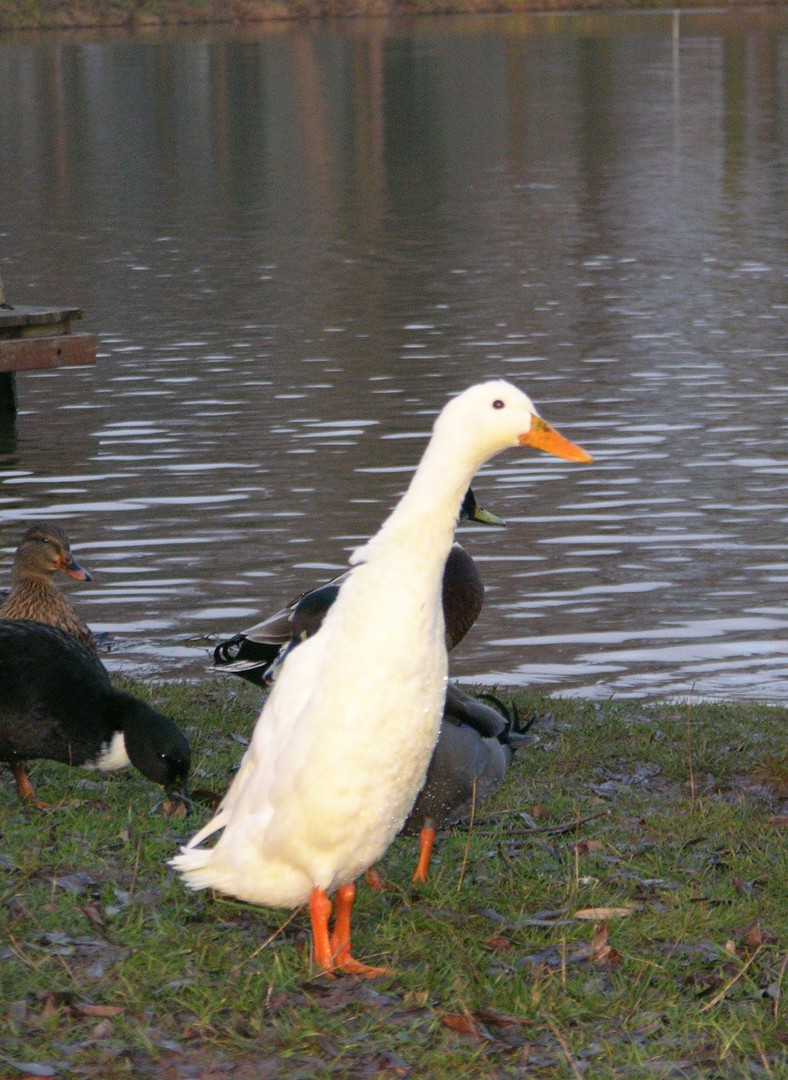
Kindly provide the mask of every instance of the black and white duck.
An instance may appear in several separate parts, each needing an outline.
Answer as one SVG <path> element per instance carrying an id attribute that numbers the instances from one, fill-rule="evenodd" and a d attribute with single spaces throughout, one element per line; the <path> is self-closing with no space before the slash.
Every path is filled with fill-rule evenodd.
<path id="1" fill-rule="evenodd" d="M 132 764 L 144 775 L 185 800 L 190 758 L 189 742 L 173 721 L 137 698 L 114 687 L 104 666 L 95 654 L 72 635 L 60 629 L 29 620 L 0 621 L 0 760 L 11 766 L 20 796 L 30 801 L 34 793 L 23 763 L 35 759 L 45 759 L 92 770 L 111 771 Z"/>

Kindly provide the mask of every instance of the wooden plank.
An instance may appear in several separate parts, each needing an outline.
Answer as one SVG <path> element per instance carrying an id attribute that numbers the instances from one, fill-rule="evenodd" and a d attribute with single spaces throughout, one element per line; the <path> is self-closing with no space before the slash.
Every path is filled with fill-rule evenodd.
<path id="1" fill-rule="evenodd" d="M 7 308 L 0 308 L 0 338 L 21 336 L 42 328 L 39 332 L 50 333 L 57 332 L 57 328 L 64 327 L 67 333 L 71 320 L 81 318 L 83 313 L 81 309 L 60 307 L 26 306 L 14 306 Z"/>
<path id="2" fill-rule="evenodd" d="M 67 334 L 61 336 L 51 337 L 4 339 L 0 338 L 0 373 L 5 372 L 45 369 L 60 366 L 87 365 L 96 363 L 97 339 L 95 335 L 85 334 Z"/>

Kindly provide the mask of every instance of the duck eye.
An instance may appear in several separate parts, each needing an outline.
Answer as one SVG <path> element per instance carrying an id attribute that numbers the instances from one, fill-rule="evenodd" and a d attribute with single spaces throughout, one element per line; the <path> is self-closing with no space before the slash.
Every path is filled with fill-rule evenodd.
<path id="1" fill-rule="evenodd" d="M 501 409 L 505 407 L 504 401 L 500 399 L 496 399 L 492 404 L 492 407 L 497 410 L 497 409 Z"/>

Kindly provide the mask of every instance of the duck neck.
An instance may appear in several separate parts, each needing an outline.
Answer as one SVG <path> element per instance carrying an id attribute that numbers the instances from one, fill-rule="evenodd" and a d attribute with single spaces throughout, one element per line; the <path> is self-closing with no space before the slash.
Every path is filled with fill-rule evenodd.
<path id="1" fill-rule="evenodd" d="M 51 580 L 52 573 L 49 569 L 45 569 L 29 565 L 25 566 L 13 564 L 11 574 L 12 586 L 17 587 L 28 584 L 38 587 L 52 587 Z"/>
<path id="2" fill-rule="evenodd" d="M 368 552 L 393 544 L 409 546 L 415 545 L 422 551 L 429 550 L 437 564 L 443 565 L 452 544 L 462 502 L 474 471 L 474 465 L 464 461 L 461 456 L 448 457 L 440 441 L 432 437 L 406 492 L 374 538 L 358 552 L 359 560 L 366 558 Z"/>

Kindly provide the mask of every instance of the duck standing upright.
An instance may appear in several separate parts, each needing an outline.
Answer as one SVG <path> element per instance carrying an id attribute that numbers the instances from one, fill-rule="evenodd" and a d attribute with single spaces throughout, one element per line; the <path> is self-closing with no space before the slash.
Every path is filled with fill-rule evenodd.
<path id="1" fill-rule="evenodd" d="M 93 652 L 97 651 L 94 635 L 51 581 L 56 570 L 76 580 L 91 581 L 91 575 L 73 558 L 68 537 L 62 529 L 52 523 L 38 523 L 27 529 L 17 547 L 12 568 L 12 589 L 0 605 L 0 620 L 31 620 L 57 627 L 74 636 Z"/>
<path id="2" fill-rule="evenodd" d="M 456 823 L 488 797 L 501 785 L 514 749 L 523 741 L 499 712 L 449 682 L 439 735 L 420 795 L 401 832 L 419 838 L 419 860 L 413 876 L 413 884 L 426 883 L 437 828 Z M 264 620 L 216 645 L 213 670 L 239 676 L 259 686 L 272 685 L 288 653 L 317 632 L 350 570 L 324 584 L 306 592 Z M 453 542 L 443 570 L 442 601 L 447 652 L 451 652 L 465 636 L 479 616 L 484 601 L 484 582 L 473 558 L 458 542 Z M 460 509 L 459 520 L 503 527 L 507 523 L 479 505 L 472 488 L 468 488 Z M 382 877 L 370 868 L 366 880 L 377 889 L 385 888 Z M 376 715 L 378 702 L 369 702 L 370 715 Z"/>
<path id="3" fill-rule="evenodd" d="M 409 814 L 422 785 L 439 730 L 446 689 L 447 662 L 441 594 L 443 572 L 464 494 L 477 470 L 500 450 L 521 445 L 543 449 L 570 460 L 589 461 L 591 457 L 541 420 L 529 398 L 510 383 L 498 380 L 473 386 L 448 402 L 436 420 L 431 438 L 407 490 L 376 536 L 352 554 L 352 569 L 318 632 L 289 654 L 265 704 L 244 759 L 215 817 L 171 861 L 192 889 L 212 888 L 247 901 L 278 907 L 309 903 L 315 962 L 324 971 L 342 970 L 372 977 L 381 972 L 352 956 L 350 926 L 356 878 L 381 857 Z M 199 845 L 219 829 L 224 831 L 211 849 Z M 369 723 L 368 701 L 380 702 L 375 722 Z M 333 932 L 329 929 L 333 893 L 337 894 Z"/>

